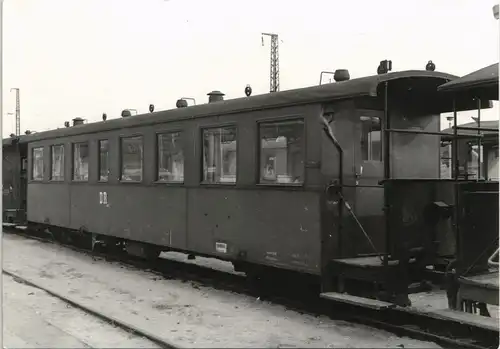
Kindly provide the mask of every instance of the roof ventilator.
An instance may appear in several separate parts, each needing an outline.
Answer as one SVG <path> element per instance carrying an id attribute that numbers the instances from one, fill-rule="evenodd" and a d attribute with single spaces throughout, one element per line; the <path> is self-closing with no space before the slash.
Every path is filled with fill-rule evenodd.
<path id="1" fill-rule="evenodd" d="M 124 109 L 123 111 L 122 109 L 121 116 L 122 118 L 123 116 L 123 118 L 132 116 L 132 114 L 130 110 L 128 109 Z"/>
<path id="2" fill-rule="evenodd" d="M 176 108 L 184 108 L 188 107 L 188 104 L 186 100 L 184 99 L 178 99 L 176 103 Z"/>
<path id="3" fill-rule="evenodd" d="M 209 103 L 220 102 L 218 101 L 223 101 L 224 99 L 225 94 L 217 90 L 214 90 L 207 94 L 209 97 Z"/>
<path id="4" fill-rule="evenodd" d="M 84 119 L 80 118 L 81 117 L 77 117 L 72 120 L 73 122 L 73 126 L 83 125 L 84 123 Z"/>
<path id="5" fill-rule="evenodd" d="M 350 80 L 350 75 L 348 70 L 346 69 L 336 69 L 334 73 L 334 80 L 337 82 L 347 81 Z"/>

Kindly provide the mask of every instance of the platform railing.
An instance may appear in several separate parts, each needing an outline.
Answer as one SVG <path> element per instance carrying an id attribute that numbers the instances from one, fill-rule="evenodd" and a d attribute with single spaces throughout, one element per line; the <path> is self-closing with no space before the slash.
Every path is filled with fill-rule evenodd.
<path id="1" fill-rule="evenodd" d="M 481 99 L 476 97 L 478 110 L 477 121 L 479 127 L 474 129 L 478 134 L 470 134 L 458 133 L 463 128 L 457 125 L 457 101 L 454 97 L 452 101 L 453 119 L 453 133 L 437 132 L 427 131 L 415 129 L 400 129 L 392 128 L 390 115 L 388 95 L 388 83 L 386 80 L 384 88 L 384 121 L 381 134 L 382 141 L 384 145 L 383 150 L 384 178 L 382 182 L 393 179 L 391 171 L 391 151 L 390 146 L 392 133 L 400 133 L 426 135 L 446 136 L 451 138 L 452 142 L 452 164 L 454 164 L 453 178 L 456 182 L 460 181 L 458 174 L 459 172 L 458 139 L 477 139 L 478 147 L 481 148 L 481 141 L 483 137 L 480 126 L 481 114 Z M 383 256 L 383 266 L 388 269 L 391 248 L 393 236 L 392 235 L 390 217 L 391 203 L 387 195 L 384 195 L 384 207 L 386 224 L 385 231 L 385 252 Z M 456 215 L 453 215 L 454 225 L 454 233 L 458 245 L 459 227 Z M 455 208 L 457 203 L 458 186 L 455 186 Z M 407 261 L 401 260 L 400 263 L 403 268 Z M 478 161 L 480 167 L 480 155 Z M 478 181 L 480 177 L 478 172 Z"/>
<path id="2" fill-rule="evenodd" d="M 444 132 L 437 132 L 420 130 L 410 129 L 397 129 L 387 128 L 383 130 L 385 139 L 385 144 L 390 144 L 389 137 L 391 133 L 415 134 L 422 135 L 449 136 L 451 136 L 453 141 L 456 141 L 458 139 L 480 139 L 484 137 L 482 134 L 468 134 L 458 133 L 455 129 L 455 134 L 451 134 Z M 389 257 L 389 252 L 391 249 L 391 235 L 390 222 L 386 222 L 386 252 L 384 256 L 385 263 L 386 265 Z M 384 180 L 380 183 L 393 179 L 399 179 L 390 176 L 389 167 L 390 169 L 390 154 L 386 154 L 384 160 L 387 168 Z M 456 147 L 455 145 L 451 159 L 452 159 L 452 163 L 458 163 L 458 155 L 456 151 Z M 385 209 L 385 213 L 387 218 L 389 217 L 390 205 L 392 204 L 386 200 Z M 460 181 L 459 177 L 455 173 L 454 180 L 456 181 Z M 456 223 L 454 227 L 457 227 Z"/>

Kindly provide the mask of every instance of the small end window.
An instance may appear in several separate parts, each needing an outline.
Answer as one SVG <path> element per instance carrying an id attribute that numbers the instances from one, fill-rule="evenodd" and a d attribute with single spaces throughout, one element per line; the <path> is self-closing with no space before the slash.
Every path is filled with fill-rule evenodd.
<path id="1" fill-rule="evenodd" d="M 121 180 L 127 182 L 138 182 L 142 181 L 143 177 L 143 136 L 134 136 L 134 137 L 121 138 L 121 161 L 122 167 L 121 176 Z"/>
<path id="2" fill-rule="evenodd" d="M 237 159 L 237 150 L 236 127 L 222 127 L 203 130 L 203 182 L 208 183 L 225 183 L 232 184 L 236 183 Z"/>
<path id="3" fill-rule="evenodd" d="M 64 181 L 64 145 L 55 145 L 51 147 L 51 180 L 56 181 Z"/>
<path id="4" fill-rule="evenodd" d="M 157 141 L 158 167 L 157 180 L 163 182 L 183 183 L 184 179 L 184 156 L 182 148 L 182 132 L 170 132 L 172 133 L 159 134 Z"/>
<path id="5" fill-rule="evenodd" d="M 89 173 L 89 148 L 88 143 L 78 143 L 73 145 L 73 180 L 78 181 L 87 181 Z"/>
<path id="6" fill-rule="evenodd" d="M 109 141 L 107 140 L 100 140 L 99 143 L 99 159 L 98 157 L 99 164 L 98 169 L 99 167 L 99 181 L 103 182 L 107 182 L 109 177 Z"/>
<path id="7" fill-rule="evenodd" d="M 43 179 L 44 165 L 44 149 L 43 147 L 39 147 L 37 148 L 33 148 L 32 151 L 32 180 L 37 181 L 42 181 Z"/>
<path id="8" fill-rule="evenodd" d="M 381 134 L 381 121 L 379 117 L 374 117 L 362 116 L 360 117 L 362 129 L 361 142 L 361 146 L 362 160 L 367 161 L 382 161 Z"/>

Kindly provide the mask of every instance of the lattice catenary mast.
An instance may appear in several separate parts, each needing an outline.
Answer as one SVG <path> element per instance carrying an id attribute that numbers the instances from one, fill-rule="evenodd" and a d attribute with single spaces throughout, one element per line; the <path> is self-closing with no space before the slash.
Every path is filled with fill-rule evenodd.
<path id="1" fill-rule="evenodd" d="M 14 90 L 16 91 L 16 107 L 15 114 L 16 122 L 16 129 L 15 133 L 17 137 L 18 136 L 20 135 L 20 89 L 18 88 L 11 88 L 11 91 Z"/>
<path id="2" fill-rule="evenodd" d="M 279 50 L 278 35 L 270 33 L 262 33 L 262 45 L 264 45 L 264 40 L 263 36 L 271 36 L 270 59 L 270 92 L 277 92 L 280 90 L 279 85 Z"/>

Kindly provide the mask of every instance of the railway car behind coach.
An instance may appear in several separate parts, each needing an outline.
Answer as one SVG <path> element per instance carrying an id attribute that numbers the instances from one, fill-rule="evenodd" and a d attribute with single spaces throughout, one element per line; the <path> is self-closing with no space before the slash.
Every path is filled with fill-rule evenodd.
<path id="1" fill-rule="evenodd" d="M 27 190 L 27 144 L 22 141 L 22 137 L 11 137 L 3 140 L 3 163 L 2 170 L 3 186 L 2 190 L 3 210 L 3 222 L 10 223 L 23 223 L 26 218 L 26 208 L 27 204 L 26 200 Z"/>

